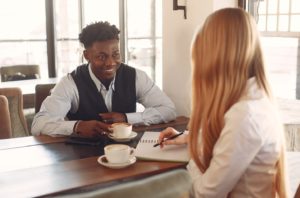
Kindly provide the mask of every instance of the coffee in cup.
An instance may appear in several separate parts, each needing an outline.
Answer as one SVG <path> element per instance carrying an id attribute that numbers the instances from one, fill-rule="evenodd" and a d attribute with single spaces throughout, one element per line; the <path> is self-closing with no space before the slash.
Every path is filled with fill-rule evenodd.
<path id="1" fill-rule="evenodd" d="M 104 150 L 105 156 L 109 163 L 125 163 L 130 161 L 130 158 L 132 158 L 134 154 L 134 149 L 124 144 L 112 144 L 104 147 Z"/>
<path id="2" fill-rule="evenodd" d="M 128 138 L 130 135 L 132 131 L 132 126 L 131 124 L 122 122 L 123 123 L 115 123 L 111 125 L 112 133 L 113 131 L 113 136 L 117 138 Z"/>

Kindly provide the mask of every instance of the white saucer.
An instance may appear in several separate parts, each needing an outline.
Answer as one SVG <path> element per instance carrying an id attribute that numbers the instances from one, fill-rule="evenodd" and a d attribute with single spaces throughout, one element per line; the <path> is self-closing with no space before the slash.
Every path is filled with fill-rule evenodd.
<path id="1" fill-rule="evenodd" d="M 108 137 L 116 141 L 117 142 L 127 142 L 136 137 L 137 135 L 137 133 L 133 131 L 132 131 L 129 137 L 123 138 L 118 138 L 113 136 L 113 134 L 108 134 Z"/>
<path id="2" fill-rule="evenodd" d="M 119 169 L 124 168 L 133 164 L 136 162 L 136 157 L 131 157 L 128 162 L 124 163 L 109 163 L 106 158 L 105 155 L 100 156 L 98 159 L 97 158 L 98 163 L 106 167 L 114 169 Z"/>

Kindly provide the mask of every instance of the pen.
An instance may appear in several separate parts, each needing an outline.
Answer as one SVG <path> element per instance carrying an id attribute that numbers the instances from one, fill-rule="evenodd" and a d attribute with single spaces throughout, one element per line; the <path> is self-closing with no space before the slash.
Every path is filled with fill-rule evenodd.
<path id="1" fill-rule="evenodd" d="M 179 136 L 185 133 L 183 132 L 181 132 L 177 134 L 168 138 L 167 138 L 161 142 L 159 143 L 154 144 L 153 147 L 156 147 L 162 143 L 166 140 L 169 140 L 174 139 Z"/>

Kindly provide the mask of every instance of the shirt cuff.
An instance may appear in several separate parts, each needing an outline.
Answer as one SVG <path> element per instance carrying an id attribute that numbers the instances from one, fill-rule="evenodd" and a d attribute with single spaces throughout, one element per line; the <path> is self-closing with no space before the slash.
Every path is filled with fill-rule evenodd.
<path id="1" fill-rule="evenodd" d="M 74 121 L 66 121 L 64 127 L 65 131 L 64 129 L 65 132 L 63 133 L 66 135 L 72 135 L 74 126 L 76 123 L 77 122 L 79 121 L 76 120 Z"/>
<path id="2" fill-rule="evenodd" d="M 144 124 L 142 117 L 142 113 L 140 112 L 136 112 L 138 113 L 126 113 L 128 123 L 133 124 Z"/>

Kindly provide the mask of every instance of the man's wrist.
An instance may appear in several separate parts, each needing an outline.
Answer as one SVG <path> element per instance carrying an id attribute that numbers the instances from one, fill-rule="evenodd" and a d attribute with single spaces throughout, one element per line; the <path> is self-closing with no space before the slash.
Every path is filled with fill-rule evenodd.
<path id="1" fill-rule="evenodd" d="M 127 116 L 126 113 L 123 113 L 124 117 L 124 121 L 127 122 L 128 122 Z"/>
<path id="2" fill-rule="evenodd" d="M 73 127 L 73 134 L 78 134 L 78 125 L 81 120 L 77 120 L 79 121 L 76 121 Z"/>

